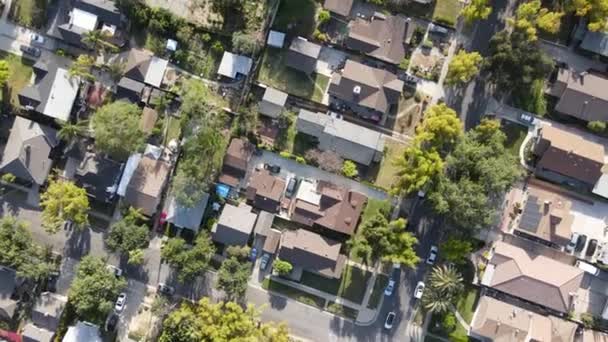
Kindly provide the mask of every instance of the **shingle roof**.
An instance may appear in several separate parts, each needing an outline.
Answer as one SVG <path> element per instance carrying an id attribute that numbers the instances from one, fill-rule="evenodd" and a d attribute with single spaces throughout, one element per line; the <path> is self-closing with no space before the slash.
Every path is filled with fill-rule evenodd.
<path id="1" fill-rule="evenodd" d="M 341 243 L 324 237 L 318 234 L 302 229 L 298 229 L 294 231 L 285 231 L 282 235 L 279 253 L 279 258 L 306 269 L 320 273 L 330 277 L 339 278 L 341 274 L 344 264 L 344 255 L 340 255 Z"/>
<path id="2" fill-rule="evenodd" d="M 608 35 L 604 32 L 597 32 L 587 31 L 580 45 L 580 48 L 603 56 L 608 56 Z"/>
<path id="3" fill-rule="evenodd" d="M 169 163 L 162 160 L 157 160 L 148 156 L 143 156 L 133 174 L 128 184 L 125 196 L 125 202 L 136 208 L 142 209 L 143 214 L 150 216 L 156 213 L 157 207 L 160 202 L 163 188 L 166 183 L 171 167 Z"/>
<path id="4" fill-rule="evenodd" d="M 68 300 L 60 296 L 49 292 L 43 292 L 37 300 L 36 303 L 32 309 L 31 318 L 33 323 L 37 326 L 54 332 L 58 326 L 60 317 Z"/>
<path id="5" fill-rule="evenodd" d="M 12 296 L 14 292 L 17 285 L 17 281 L 16 272 L 12 270 L 5 267 L 0 267 L 0 315 L 8 319 L 12 319 L 13 316 L 17 307 L 17 300 L 13 299 Z"/>
<path id="6" fill-rule="evenodd" d="M 349 15 L 352 8 L 353 2 L 353 0 L 325 0 L 323 7 L 328 10 L 332 12 L 345 17 Z"/>
<path id="7" fill-rule="evenodd" d="M 228 245 L 242 245 L 246 244 L 248 239 L 252 232 L 256 221 L 257 215 L 251 212 L 252 207 L 242 204 L 237 207 L 226 203 L 216 225 L 213 230 L 213 240 Z"/>
<path id="8" fill-rule="evenodd" d="M 278 212 L 281 200 L 286 184 L 285 180 L 270 174 L 269 170 L 262 169 L 260 170 L 254 170 L 254 171 L 249 179 L 249 183 L 247 189 L 247 199 L 253 202 L 254 206 L 260 209 L 274 213 Z"/>
<path id="9" fill-rule="evenodd" d="M 558 77 L 551 90 L 551 94 L 559 98 L 555 108 L 558 112 L 578 118 L 585 121 L 608 121 L 608 113 L 605 109 L 608 105 L 608 95 L 605 90 L 608 86 L 608 79 L 602 76 L 587 72 L 579 74 L 569 69 L 560 69 L 558 73 Z"/>
<path id="10" fill-rule="evenodd" d="M 172 197 L 167 208 L 167 221 L 179 227 L 189 229 L 195 232 L 198 232 L 200 226 L 209 200 L 209 194 L 204 193 L 200 201 L 196 203 L 196 205 L 190 208 L 182 206 Z"/>
<path id="11" fill-rule="evenodd" d="M 409 24 L 406 18 L 399 16 L 389 15 L 373 16 L 370 21 L 359 17 L 349 24 L 350 30 L 345 44 L 351 49 L 360 51 L 368 55 L 389 63 L 395 64 L 399 64 L 406 55 L 406 49 L 405 44 L 407 27 Z"/>
<path id="12" fill-rule="evenodd" d="M 80 156 L 80 162 L 76 170 L 75 179 L 77 185 L 84 188 L 88 194 L 98 200 L 107 202 L 113 199 L 116 193 L 123 169 L 123 164 L 87 151 L 84 155 Z"/>

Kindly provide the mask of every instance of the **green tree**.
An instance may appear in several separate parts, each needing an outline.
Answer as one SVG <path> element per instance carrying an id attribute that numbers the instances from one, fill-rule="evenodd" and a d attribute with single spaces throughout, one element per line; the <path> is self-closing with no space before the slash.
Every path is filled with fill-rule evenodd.
<path id="1" fill-rule="evenodd" d="M 472 52 L 468 53 L 464 50 L 460 50 L 449 63 L 448 72 L 446 78 L 446 82 L 449 84 L 462 84 L 467 83 L 479 74 L 481 64 L 483 60 L 482 56 L 477 52 Z"/>
<path id="2" fill-rule="evenodd" d="M 58 133 L 59 138 L 65 141 L 70 142 L 76 139 L 80 136 L 84 134 L 88 128 L 88 120 L 83 120 L 76 123 L 67 123 L 63 124 Z"/>
<path id="3" fill-rule="evenodd" d="M 252 250 L 247 246 L 243 246 L 231 245 L 226 248 L 226 254 L 228 258 L 235 258 L 238 260 L 243 261 L 247 261 L 248 258 L 250 254 L 250 250 Z"/>
<path id="4" fill-rule="evenodd" d="M 605 19 L 608 17 L 608 0 L 569 0 L 569 6 L 577 16 L 586 17 L 588 18 L 588 29 L 591 31 L 608 31 L 608 20 Z"/>
<path id="5" fill-rule="evenodd" d="M 318 25 L 321 25 L 329 21 L 331 18 L 330 12 L 327 10 L 323 9 L 319 11 L 317 17 L 317 21 Z"/>
<path id="6" fill-rule="evenodd" d="M 416 131 L 415 142 L 420 144 L 424 149 L 434 149 L 440 152 L 445 151 L 455 144 L 462 135 L 463 129 L 462 124 L 456 112 L 443 103 L 429 107 L 425 112 L 423 121 Z"/>
<path id="7" fill-rule="evenodd" d="M 144 262 L 144 250 L 142 249 L 135 249 L 128 252 L 128 264 L 133 265 L 142 265 Z"/>
<path id="8" fill-rule="evenodd" d="M 342 167 L 341 171 L 344 176 L 351 178 L 356 178 L 358 175 L 358 171 L 357 167 L 355 163 L 349 160 L 345 160 Z"/>
<path id="9" fill-rule="evenodd" d="M 444 164 L 438 152 L 434 151 L 425 151 L 416 146 L 410 146 L 405 150 L 403 155 L 394 162 L 398 169 L 396 182 L 392 190 L 393 194 L 398 194 L 405 195 L 425 188 L 426 185 L 432 182 L 443 172 Z"/>
<path id="10" fill-rule="evenodd" d="M 82 41 L 85 45 L 96 52 L 118 52 L 118 47 L 110 42 L 111 36 L 109 32 L 101 30 L 93 30 L 84 33 Z"/>
<path id="11" fill-rule="evenodd" d="M 75 278 L 70 288 L 68 295 L 69 302 L 73 305 L 77 315 L 80 319 L 99 324 L 103 323 L 109 313 L 112 309 L 117 296 L 121 290 L 125 288 L 127 284 L 125 278 L 117 278 L 114 273 L 106 268 L 106 264 L 103 259 L 88 255 L 83 258 L 79 264 L 76 273 Z"/>
<path id="12" fill-rule="evenodd" d="M 5 87 L 11 74 L 8 63 L 6 60 L 0 60 L 0 87 Z"/>
<path id="13" fill-rule="evenodd" d="M 215 252 L 215 248 L 206 232 L 201 232 L 197 237 L 193 246 L 190 249 L 182 238 L 174 238 L 167 241 L 161 250 L 161 257 L 177 270 L 178 274 L 178 280 L 183 283 L 191 280 L 202 274 L 208 268 L 210 260 Z"/>
<path id="14" fill-rule="evenodd" d="M 17 219 L 13 216 L 8 215 L 0 218 L 0 264 L 10 267 L 16 270 L 19 275 L 32 279 L 41 279 L 48 275 L 52 269 L 50 264 L 46 261 L 43 250 L 38 246 L 33 243 L 31 235 L 26 223 Z"/>
<path id="15" fill-rule="evenodd" d="M 461 264 L 466 262 L 468 255 L 472 252 L 473 248 L 470 241 L 451 237 L 443 243 L 441 244 L 440 249 L 442 253 L 443 258 L 448 261 L 457 264 Z"/>
<path id="16" fill-rule="evenodd" d="M 124 101 L 117 101 L 105 105 L 99 108 L 93 116 L 92 121 L 95 139 L 96 148 L 100 151 L 120 160 L 126 159 L 131 153 L 136 151 L 143 146 L 146 135 L 140 128 L 140 123 L 141 109 L 134 104 Z"/>
<path id="17" fill-rule="evenodd" d="M 442 322 L 442 325 L 445 330 L 449 332 L 451 332 L 455 330 L 456 326 L 458 323 L 455 316 L 452 312 L 449 312 L 444 315 Z"/>
<path id="18" fill-rule="evenodd" d="M 232 46 L 235 52 L 248 55 L 252 55 L 257 53 L 261 47 L 261 45 L 257 38 L 249 34 L 242 31 L 238 31 L 233 33 L 232 38 Z"/>
<path id="19" fill-rule="evenodd" d="M 88 222 L 89 200 L 85 189 L 79 187 L 72 182 L 60 179 L 54 179 L 50 178 L 46 192 L 40 195 L 40 204 L 42 208 L 42 223 L 46 231 L 52 234 L 56 233 L 66 221 L 71 221 L 75 225 L 77 229 L 84 229 Z"/>
<path id="20" fill-rule="evenodd" d="M 547 103 L 545 95 L 545 90 L 546 86 L 545 79 L 537 79 L 532 82 L 532 87 L 520 90 L 516 89 L 514 91 L 514 102 L 517 107 L 536 114 L 543 117 L 547 112 Z"/>
<path id="21" fill-rule="evenodd" d="M 427 288 L 423 294 L 422 302 L 424 307 L 428 310 L 434 313 L 442 313 L 447 312 L 456 299 L 462 292 L 464 288 L 463 279 L 459 272 L 454 267 L 443 265 L 434 267 L 430 274 Z"/>
<path id="22" fill-rule="evenodd" d="M 492 8 L 489 3 L 489 0 L 472 0 L 462 9 L 460 14 L 462 15 L 464 19 L 467 24 L 471 24 L 475 21 L 480 20 L 484 20 L 488 18 L 492 11 Z"/>
<path id="23" fill-rule="evenodd" d="M 225 292 L 227 301 L 239 301 L 243 299 L 247 289 L 249 276 L 251 272 L 251 262 L 243 262 L 235 257 L 231 257 L 223 261 L 218 273 L 218 277 L 216 287 Z"/>
<path id="24" fill-rule="evenodd" d="M 282 260 L 277 258 L 273 263 L 273 271 L 277 273 L 282 276 L 288 275 L 292 270 L 293 268 L 292 264 L 287 261 Z"/>
<path id="25" fill-rule="evenodd" d="M 87 55 L 79 55 L 77 59 L 71 65 L 68 71 L 68 75 L 72 78 L 79 78 L 88 81 L 92 81 L 96 78 L 91 74 L 91 69 L 95 62 L 94 57 Z"/>
<path id="26" fill-rule="evenodd" d="M 128 213 L 123 218 L 112 225 L 108 234 L 105 240 L 106 244 L 111 251 L 118 252 L 124 255 L 128 255 L 130 261 L 132 254 L 134 258 L 132 261 L 140 260 L 137 250 L 147 247 L 149 240 L 149 229 L 142 221 L 142 215 L 137 210 L 130 207 Z M 143 250 L 141 256 L 143 258 Z"/>
<path id="27" fill-rule="evenodd" d="M 287 328 L 284 324 L 262 323 L 260 319 L 260 312 L 250 305 L 245 309 L 233 302 L 221 302 L 213 305 L 208 298 L 203 298 L 196 305 L 185 302 L 177 309 L 169 314 L 163 323 L 163 328 L 158 342 L 179 342 L 212 341 L 216 342 L 243 341 L 291 342 Z"/>
<path id="28" fill-rule="evenodd" d="M 606 122 L 600 121 L 591 121 L 587 123 L 587 128 L 592 131 L 596 133 L 602 133 L 606 131 Z"/>

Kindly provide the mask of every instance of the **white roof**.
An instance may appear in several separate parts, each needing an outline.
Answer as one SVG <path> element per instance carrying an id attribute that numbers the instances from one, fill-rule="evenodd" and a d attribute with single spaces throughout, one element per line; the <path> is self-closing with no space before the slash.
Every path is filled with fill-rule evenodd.
<path id="1" fill-rule="evenodd" d="M 96 29 L 98 17 L 94 13 L 87 12 L 77 8 L 74 8 L 71 14 L 71 24 L 80 28 L 91 31 Z"/>
<path id="2" fill-rule="evenodd" d="M 151 85 L 156 87 L 160 87 L 162 81 L 164 76 L 164 74 L 168 64 L 168 60 L 163 59 L 153 56 L 150 61 L 148 69 L 144 79 L 144 82 Z"/>
<path id="3" fill-rule="evenodd" d="M 61 342 L 81 342 L 85 341 L 90 342 L 102 342 L 100 336 L 99 327 L 91 323 L 78 321 L 75 326 L 69 327 L 67 332 L 63 338 Z"/>
<path id="4" fill-rule="evenodd" d="M 280 32 L 271 30 L 268 37 L 267 44 L 273 47 L 282 48 L 284 44 L 285 37 L 285 33 Z"/>
<path id="5" fill-rule="evenodd" d="M 608 198 L 608 174 L 604 173 L 603 173 L 598 180 L 595 185 L 592 191 L 595 194 L 600 196 L 604 198 Z"/>
<path id="6" fill-rule="evenodd" d="M 106 32 L 110 34 L 112 36 L 114 36 L 115 33 L 117 28 L 115 25 L 111 25 L 111 24 L 104 23 L 101 30 L 102 32 Z"/>
<path id="7" fill-rule="evenodd" d="M 139 153 L 136 153 L 131 155 L 128 159 L 119 184 L 117 192 L 118 195 L 124 197 L 126 193 L 126 190 L 131 179 L 143 155 Z"/>
<path id="8" fill-rule="evenodd" d="M 177 45 L 178 45 L 177 41 L 172 39 L 168 39 L 166 44 L 166 48 L 171 51 L 176 51 L 177 49 Z"/>
<path id="9" fill-rule="evenodd" d="M 220 66 L 218 72 L 218 74 L 235 79 L 237 74 L 248 75 L 250 70 L 252 66 L 252 62 L 251 58 L 244 56 L 239 55 L 228 52 L 224 52 Z"/>
<path id="10" fill-rule="evenodd" d="M 306 202 L 311 204 L 318 205 L 320 204 L 321 196 L 316 190 L 317 186 L 316 184 L 308 180 L 303 180 L 298 187 L 298 191 L 296 197 L 298 199 Z"/>
<path id="11" fill-rule="evenodd" d="M 42 114 L 64 121 L 68 121 L 69 119 L 72 108 L 77 95 L 79 83 L 76 79 L 71 79 L 66 69 L 58 68 L 47 100 Z"/>

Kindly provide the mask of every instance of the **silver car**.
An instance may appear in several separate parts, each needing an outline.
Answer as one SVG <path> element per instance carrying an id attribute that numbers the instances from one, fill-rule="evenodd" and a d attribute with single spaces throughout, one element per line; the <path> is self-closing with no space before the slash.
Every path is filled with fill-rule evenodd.
<path id="1" fill-rule="evenodd" d="M 384 326 L 385 329 L 390 330 L 393 326 L 396 315 L 395 312 L 389 312 L 386 318 Z"/>
<path id="2" fill-rule="evenodd" d="M 126 293 L 120 293 L 118 297 L 115 306 L 115 311 L 119 313 L 123 311 L 126 304 L 127 297 Z"/>

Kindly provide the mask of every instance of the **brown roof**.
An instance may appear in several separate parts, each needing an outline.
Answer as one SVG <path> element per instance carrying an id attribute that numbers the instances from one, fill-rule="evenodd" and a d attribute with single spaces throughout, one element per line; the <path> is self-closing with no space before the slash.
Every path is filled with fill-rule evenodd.
<path id="1" fill-rule="evenodd" d="M 551 259 L 543 255 L 538 255 L 515 246 L 500 241 L 495 244 L 494 254 L 489 262 L 490 266 L 494 266 L 494 271 L 487 270 L 483 280 L 484 285 L 490 286 L 498 290 L 560 312 L 567 312 L 570 304 L 570 293 L 575 292 L 580 288 L 584 273 L 581 269 Z"/>
<path id="2" fill-rule="evenodd" d="M 219 182 L 235 187 L 239 184 L 240 180 L 245 176 L 247 169 L 248 162 L 253 154 L 254 146 L 249 141 L 237 138 L 231 140 L 230 144 L 228 148 L 223 162 L 222 173 L 219 178 Z"/>
<path id="3" fill-rule="evenodd" d="M 340 254 L 341 243 L 331 240 L 320 235 L 303 229 L 299 229 L 295 231 L 287 231 L 282 234 L 279 254 L 279 258 L 301 267 L 305 269 L 319 273 L 329 277 L 338 278 L 340 277 L 346 259 L 344 255 Z"/>
<path id="4" fill-rule="evenodd" d="M 328 10 L 332 12 L 345 17 L 349 15 L 352 8 L 353 2 L 353 0 L 325 0 L 323 7 Z"/>
<path id="5" fill-rule="evenodd" d="M 374 68 L 348 59 L 342 72 L 333 74 L 329 89 L 329 93 L 334 96 L 345 101 L 351 102 L 380 112 L 385 113 L 389 110 L 391 105 L 397 104 L 404 85 L 403 81 L 399 80 L 396 75 L 386 70 Z"/>
<path id="6" fill-rule="evenodd" d="M 158 114 L 155 110 L 151 108 L 146 106 L 143 110 L 142 115 L 140 119 L 140 127 L 143 131 L 147 133 L 151 133 L 154 128 L 156 122 L 158 118 Z"/>
<path id="7" fill-rule="evenodd" d="M 523 309 L 487 296 L 484 296 L 480 298 L 471 327 L 471 333 L 478 336 L 482 336 L 496 342 L 540 341 L 555 342 L 560 342 L 573 341 L 577 326 L 576 324 L 556 317 L 546 316 L 540 315 Z"/>
<path id="8" fill-rule="evenodd" d="M 171 167 L 169 163 L 161 160 L 156 160 L 145 155 L 139 162 L 128 184 L 125 195 L 125 201 L 134 207 L 141 209 L 144 214 L 148 216 L 154 215 L 160 202 L 163 188 L 167 180 Z"/>
<path id="9" fill-rule="evenodd" d="M 266 210 L 270 212 L 278 212 L 282 195 L 286 185 L 286 182 L 281 178 L 271 175 L 269 171 L 264 169 L 256 169 L 250 177 L 247 192 L 247 199 L 253 202 L 254 206 L 260 209 Z"/>
<path id="10" fill-rule="evenodd" d="M 268 234 L 266 237 L 263 247 L 263 251 L 271 254 L 275 254 L 277 250 L 281 237 L 281 231 L 274 229 L 270 229 Z"/>
<path id="11" fill-rule="evenodd" d="M 570 69 L 559 69 L 558 76 L 549 93 L 559 98 L 555 108 L 558 112 L 578 118 L 585 121 L 608 121 L 608 113 L 605 108 L 608 106 L 608 93 L 605 91 L 608 86 L 608 79 L 596 74 L 585 72 L 580 74 Z"/>
<path id="12" fill-rule="evenodd" d="M 349 23 L 350 30 L 345 44 L 351 49 L 360 51 L 368 55 L 389 63 L 395 64 L 399 64 L 406 55 L 406 49 L 405 44 L 407 27 L 409 24 L 404 17 L 391 15 L 378 14 L 373 16 L 370 21 L 359 17 Z"/>
<path id="13" fill-rule="evenodd" d="M 546 169 L 584 182 L 590 184 L 595 184 L 601 175 L 601 169 L 604 164 L 604 148 L 601 144 L 591 141 L 582 134 L 575 134 L 565 130 L 553 126 L 543 125 L 539 134 L 539 140 L 535 148 L 534 153 L 541 157 L 537 164 L 537 168 Z"/>

